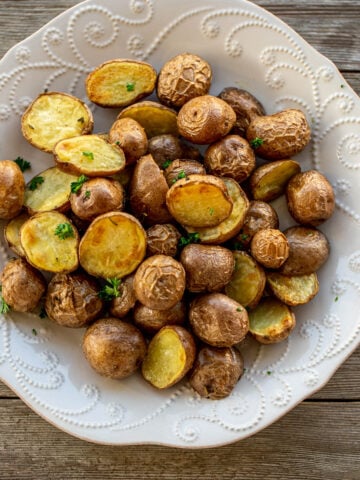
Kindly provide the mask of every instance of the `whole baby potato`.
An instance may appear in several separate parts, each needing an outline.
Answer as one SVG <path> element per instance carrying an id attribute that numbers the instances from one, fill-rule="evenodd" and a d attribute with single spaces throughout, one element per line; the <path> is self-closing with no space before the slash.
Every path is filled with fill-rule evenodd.
<path id="1" fill-rule="evenodd" d="M 19 214 L 22 208 L 24 202 L 25 186 L 25 181 L 22 173 L 19 167 L 15 162 L 8 160 L 2 160 L 0 163 L 0 219 L 6 219 L 8 220 L 13 218 Z"/>
<path id="2" fill-rule="evenodd" d="M 293 176 L 288 183 L 286 189 L 286 197 L 289 212 L 296 222 L 305 225 L 316 227 L 331 217 L 334 211 L 335 205 L 335 197 L 333 189 L 327 178 L 319 172 L 315 170 L 309 170 Z"/>
<path id="3" fill-rule="evenodd" d="M 255 260 L 267 268 L 273 269 L 277 269 L 285 262 L 289 255 L 289 246 L 285 236 L 279 229 L 262 229 L 255 233 L 251 242 L 251 254 Z"/>
<path id="4" fill-rule="evenodd" d="M 133 285 L 134 277 L 133 273 L 122 280 L 119 289 L 119 296 L 112 299 L 110 306 L 110 314 L 115 317 L 120 318 L 125 317 L 134 306 L 136 302 L 136 298 Z"/>
<path id="5" fill-rule="evenodd" d="M 169 166 L 164 170 L 164 174 L 167 182 L 170 188 L 179 178 L 184 178 L 194 174 L 199 175 L 206 175 L 206 171 L 204 165 L 198 161 L 189 159 L 178 159 L 171 162 Z"/>
<path id="6" fill-rule="evenodd" d="M 176 135 L 172 134 L 162 134 L 153 137 L 149 139 L 148 146 L 148 153 L 151 154 L 156 163 L 161 167 L 163 167 L 164 163 L 167 162 L 182 158 L 182 154 L 183 150 L 181 141 Z"/>
<path id="7" fill-rule="evenodd" d="M 124 117 L 126 118 L 117 119 L 110 128 L 109 135 L 109 139 L 110 143 L 115 143 L 119 145 L 124 152 L 126 160 L 126 166 L 134 163 L 142 156 L 146 154 L 148 146 L 148 140 L 144 128 L 134 119 Z"/>
<path id="8" fill-rule="evenodd" d="M 83 338 L 82 347 L 86 358 L 94 370 L 104 376 L 115 379 L 119 379 L 127 377 L 134 373 L 139 367 L 144 359 L 147 347 L 146 342 L 141 332 L 133 325 L 127 322 L 111 317 L 98 319 L 87 329 Z"/>
<path id="9" fill-rule="evenodd" d="M 184 301 L 180 301 L 171 308 L 166 310 L 155 310 L 147 307 L 139 302 L 135 307 L 133 316 L 135 325 L 143 332 L 146 334 L 153 335 L 163 327 L 166 325 L 180 325 L 185 322 L 186 314 L 186 306 Z"/>
<path id="10" fill-rule="evenodd" d="M 217 245 L 208 245 L 190 244 L 185 246 L 181 253 L 180 260 L 185 269 L 186 275 L 186 286 L 189 291 L 194 292 L 213 292 L 220 291 L 230 280 L 234 271 L 235 263 L 231 250 Z"/>
<path id="11" fill-rule="evenodd" d="M 209 144 L 218 140 L 228 134 L 235 123 L 236 119 L 236 115 L 233 109 L 224 101 L 216 97 L 209 95 L 204 95 L 193 98 L 183 105 L 178 114 L 177 122 L 179 133 L 187 140 L 197 144 Z"/>
<path id="12" fill-rule="evenodd" d="M 256 117 L 250 124 L 246 132 L 246 137 L 250 144 L 254 147 L 256 154 L 265 159 L 272 160 L 288 159 L 302 151 L 310 141 L 311 133 L 310 127 L 303 112 L 296 109 L 289 109 L 270 115 Z"/>
<path id="13" fill-rule="evenodd" d="M 150 256 L 158 254 L 169 255 L 167 256 L 175 257 L 177 253 L 178 249 L 178 243 L 181 236 L 179 232 L 176 227 L 171 224 L 159 224 L 151 226 L 146 232 L 147 240 L 147 256 Z"/>

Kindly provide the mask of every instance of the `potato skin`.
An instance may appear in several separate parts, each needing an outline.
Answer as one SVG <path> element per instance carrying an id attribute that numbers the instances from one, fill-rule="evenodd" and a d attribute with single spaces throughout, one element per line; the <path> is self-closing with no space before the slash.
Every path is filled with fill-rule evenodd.
<path id="1" fill-rule="evenodd" d="M 234 271 L 235 263 L 233 255 L 231 251 L 223 247 L 214 245 L 208 245 L 190 244 L 185 246 L 181 253 L 180 260 L 185 269 L 186 275 L 186 288 L 192 292 L 213 292 L 220 291 L 230 280 Z"/>
<path id="2" fill-rule="evenodd" d="M 208 346 L 203 346 L 198 353 L 189 377 L 189 382 L 192 388 L 202 397 L 214 400 L 218 400 L 229 396 L 238 381 L 243 373 L 243 359 L 239 351 L 232 347 L 226 347 L 220 348 Z"/>
<path id="3" fill-rule="evenodd" d="M 10 220 L 19 214 L 22 208 L 24 202 L 25 186 L 25 181 L 22 173 L 19 167 L 15 162 L 8 160 L 2 160 L 0 163 L 0 219 Z"/>
<path id="4" fill-rule="evenodd" d="M 142 332 L 149 335 L 153 335 L 166 325 L 180 325 L 185 322 L 186 314 L 186 307 L 185 302 L 181 301 L 171 308 L 166 310 L 155 310 L 147 307 L 139 303 L 135 306 L 133 315 L 134 323 Z"/>
<path id="5" fill-rule="evenodd" d="M 183 150 L 182 145 L 180 139 L 176 135 L 172 134 L 161 134 L 153 137 L 149 139 L 148 146 L 148 153 L 151 154 L 156 163 L 161 167 L 168 160 L 172 161 L 177 159 L 182 158 L 182 154 Z"/>
<path id="6" fill-rule="evenodd" d="M 246 309 L 234 300 L 221 293 L 212 293 L 199 296 L 192 301 L 189 312 L 189 320 L 192 328 L 196 336 L 206 343 L 216 347 L 230 347 L 242 341 L 247 333 L 249 328 L 249 321 Z"/>
<path id="7" fill-rule="evenodd" d="M 147 256 L 153 256 L 151 255 L 161 254 L 173 257 L 177 256 L 178 248 L 178 243 L 181 236 L 180 232 L 171 224 L 156 224 L 151 227 L 146 231 L 147 241 Z"/>
<path id="8" fill-rule="evenodd" d="M 46 282 L 42 274 L 22 259 L 14 259 L 7 263 L 4 268 L 1 275 L 2 292 L 2 296 L 5 302 L 9 305 L 12 310 L 20 312 L 25 312 L 33 310 L 38 304 L 46 289 Z"/>
<path id="9" fill-rule="evenodd" d="M 179 159 L 172 161 L 170 165 L 164 170 L 164 174 L 169 187 L 170 187 L 178 180 L 179 176 L 185 174 L 186 177 L 193 175 L 205 175 L 206 173 L 205 167 L 199 162 L 195 160 L 185 159 Z"/>
<path id="10" fill-rule="evenodd" d="M 256 232 L 251 241 L 251 254 L 255 260 L 265 267 L 272 269 L 278 269 L 287 259 L 289 255 L 289 246 L 286 237 L 280 230 L 274 229 L 263 229 L 257 232 Z"/>
<path id="11" fill-rule="evenodd" d="M 140 331 L 133 325 L 127 322 L 111 317 L 98 319 L 87 329 L 83 338 L 82 346 L 84 354 L 86 358 L 94 370 L 104 376 L 115 379 L 121 379 L 129 376 L 135 372 L 141 364 L 145 356 L 146 350 L 146 342 Z"/>
<path id="12" fill-rule="evenodd" d="M 130 165 L 136 162 L 141 157 L 146 154 L 148 146 L 148 140 L 144 128 L 135 120 L 131 118 L 122 118 L 115 121 L 111 127 L 109 133 L 109 139 L 110 143 L 118 144 L 124 152 L 126 159 L 126 165 Z"/>
<path id="13" fill-rule="evenodd" d="M 136 298 L 133 285 L 134 279 L 134 273 L 124 278 L 120 286 L 120 295 L 114 298 L 111 302 L 109 311 L 112 316 L 119 318 L 123 318 L 128 315 L 131 309 L 135 306 Z"/>

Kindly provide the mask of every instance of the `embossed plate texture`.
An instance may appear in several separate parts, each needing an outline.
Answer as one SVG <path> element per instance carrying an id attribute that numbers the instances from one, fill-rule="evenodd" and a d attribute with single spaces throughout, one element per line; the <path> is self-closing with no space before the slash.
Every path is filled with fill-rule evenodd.
<path id="1" fill-rule="evenodd" d="M 44 89 L 66 91 L 85 99 L 84 78 L 89 71 L 103 61 L 116 57 L 130 57 L 150 61 L 157 69 L 172 56 L 186 50 L 203 56 L 213 65 L 214 77 L 211 93 L 217 95 L 224 86 L 236 85 L 250 90 L 262 101 L 269 113 L 288 107 L 301 108 L 306 113 L 313 132 L 311 145 L 298 157 L 304 169 L 315 168 L 325 173 L 333 184 L 337 198 L 335 215 L 321 228 L 331 241 L 331 258 L 320 272 L 320 293 L 309 305 L 296 309 L 297 327 L 288 340 L 278 345 L 260 346 L 250 339 L 240 346 L 245 359 L 246 372 L 230 397 L 220 401 L 202 400 L 190 390 L 185 382 L 167 391 L 157 392 L 145 383 L 138 375 L 120 382 L 103 378 L 94 373 L 84 360 L 80 346 L 83 332 L 59 327 L 33 314 L 23 315 L 11 313 L 0 319 L 0 376 L 30 407 L 50 422 L 73 435 L 95 442 L 114 444 L 154 443 L 185 447 L 215 446 L 239 440 L 264 428 L 322 386 L 359 343 L 360 320 L 358 310 L 360 290 L 360 101 L 331 62 L 319 54 L 286 25 L 267 12 L 249 2 L 240 0 L 183 0 L 179 2 L 167 0 L 95 0 L 82 3 L 52 21 L 35 34 L 12 49 L 0 63 L 0 159 L 14 159 L 20 155 L 33 163 L 27 178 L 53 164 L 51 156 L 36 150 L 22 139 L 19 126 L 21 114 L 32 99 Z M 95 131 L 107 131 L 117 112 L 93 107 L 95 118 Z M 293 223 L 287 214 L 283 199 L 274 202 L 281 218 L 281 229 Z M 2 242 L 0 254 L 1 267 L 12 254 Z"/>

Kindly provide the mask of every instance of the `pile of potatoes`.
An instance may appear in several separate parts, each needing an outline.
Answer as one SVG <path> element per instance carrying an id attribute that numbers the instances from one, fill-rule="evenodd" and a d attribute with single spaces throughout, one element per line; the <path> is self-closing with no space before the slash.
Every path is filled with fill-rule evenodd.
<path id="1" fill-rule="evenodd" d="M 18 161 L 4 160 L 0 162 L 0 218 L 6 219 L 5 238 L 17 257 L 7 264 L 1 274 L 3 308 L 21 312 L 45 310 L 49 319 L 65 327 L 86 329 L 83 339 L 83 349 L 86 359 L 99 374 L 118 379 L 132 375 L 139 367 L 145 380 L 158 389 L 169 388 L 187 375 L 192 387 L 204 398 L 219 399 L 229 395 L 243 373 L 243 360 L 237 347 L 249 333 L 263 345 L 284 340 L 295 326 L 293 307 L 307 303 L 317 294 L 319 286 L 316 272 L 329 257 L 329 241 L 317 227 L 329 218 L 334 210 L 334 193 L 328 180 L 318 170 L 301 171 L 301 164 L 293 159 L 310 141 L 311 132 L 303 111 L 291 109 L 268 115 L 259 101 L 250 93 L 235 87 L 227 87 L 217 96 L 209 94 L 213 72 L 207 61 L 194 54 L 183 53 L 167 61 L 158 73 L 146 62 L 116 58 L 96 67 L 86 78 L 86 91 L 90 101 L 103 107 L 120 109 L 118 116 L 107 132 L 93 134 L 94 122 L 91 110 L 79 99 L 61 92 L 46 92 L 39 95 L 25 111 L 21 125 L 24 137 L 36 148 L 49 153 L 54 162 L 26 183 Z M 279 231 L 279 217 L 270 202 L 284 194 L 295 225 L 284 231 Z M 155 91 L 158 101 L 142 99 Z"/>

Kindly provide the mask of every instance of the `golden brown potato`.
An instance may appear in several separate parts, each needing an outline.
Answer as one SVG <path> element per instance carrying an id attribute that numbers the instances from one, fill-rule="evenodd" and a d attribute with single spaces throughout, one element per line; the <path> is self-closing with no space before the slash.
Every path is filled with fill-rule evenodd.
<path id="1" fill-rule="evenodd" d="M 308 275 L 289 276 L 276 272 L 267 272 L 267 285 L 273 295 L 287 305 L 292 306 L 302 305 L 311 301 L 317 294 L 319 290 L 319 284 L 317 276 L 315 272 Z"/>
<path id="2" fill-rule="evenodd" d="M 264 229 L 255 233 L 251 242 L 251 254 L 255 260 L 265 267 L 271 269 L 277 269 L 286 261 L 289 255 L 289 246 L 285 236 L 279 229 Z"/>
<path id="3" fill-rule="evenodd" d="M 22 259 L 13 259 L 6 264 L 1 274 L 1 294 L 5 302 L 12 310 L 20 312 L 27 312 L 35 309 L 46 290 L 46 282 L 42 274 Z"/>
<path id="4" fill-rule="evenodd" d="M 29 215 L 25 212 L 23 212 L 8 222 L 4 229 L 4 233 L 5 239 L 9 247 L 20 257 L 25 257 L 25 253 L 21 245 L 20 238 L 20 230 L 23 224 L 29 219 Z"/>
<path id="5" fill-rule="evenodd" d="M 201 175 L 206 175 L 206 171 L 204 166 L 199 162 L 195 160 L 182 159 L 178 159 L 171 162 L 169 166 L 164 170 L 164 174 L 169 187 L 170 187 L 180 178 L 184 178 L 194 174 Z"/>
<path id="6" fill-rule="evenodd" d="M 143 332 L 149 335 L 153 335 L 166 325 L 180 325 L 185 322 L 186 314 L 186 307 L 184 302 L 180 301 L 171 308 L 166 310 L 155 310 L 147 307 L 139 303 L 135 306 L 133 317 L 135 325 Z"/>
<path id="7" fill-rule="evenodd" d="M 197 144 L 209 144 L 215 142 L 229 133 L 236 120 L 236 115 L 233 109 L 224 101 L 216 97 L 209 95 L 203 95 L 190 100 L 182 106 L 178 114 L 177 122 L 179 133 L 187 140 Z"/>
<path id="8" fill-rule="evenodd" d="M 124 206 L 125 195 L 124 190 L 121 184 L 115 180 L 107 178 L 93 178 L 84 182 L 77 191 L 71 194 L 70 199 L 71 208 L 74 214 L 81 219 L 88 221 L 91 221 L 100 215 L 112 211 L 122 210 Z"/>
<path id="9" fill-rule="evenodd" d="M 48 317 L 60 325 L 73 328 L 81 328 L 88 324 L 97 318 L 101 312 L 103 307 L 103 302 L 99 297 L 98 293 L 100 288 L 94 278 L 82 273 L 73 273 L 71 274 L 55 274 L 49 283 L 46 294 L 45 307 Z"/>
<path id="10" fill-rule="evenodd" d="M 186 272 L 186 288 L 192 292 L 214 292 L 221 291 L 230 280 L 234 270 L 235 262 L 232 252 L 226 248 L 215 245 L 209 245 L 189 244 L 181 251 L 180 260 Z"/>
<path id="11" fill-rule="evenodd" d="M 196 336 L 204 342 L 215 347 L 230 347 L 242 341 L 245 337 L 249 328 L 249 323 L 247 311 L 243 306 L 236 301 L 221 293 L 209 293 L 197 297 L 191 302 L 189 312 L 189 318 L 190 324 Z"/>
<path id="12" fill-rule="evenodd" d="M 261 166 L 256 169 L 251 176 L 249 181 L 251 193 L 255 200 L 260 200 L 265 202 L 269 202 L 281 196 L 285 191 L 286 186 L 291 177 L 300 172 L 301 168 L 297 162 L 289 159 L 290 160 L 280 160 L 271 162 Z"/>
<path id="13" fill-rule="evenodd" d="M 268 344 L 277 343 L 286 339 L 294 328 L 296 323 L 295 316 L 289 307 L 276 298 L 268 297 L 262 299 L 258 305 L 249 312 L 249 316 L 250 326 L 249 331 L 256 340 L 264 344 Z"/>
<path id="14" fill-rule="evenodd" d="M 327 178 L 316 170 L 309 170 L 298 174 L 291 178 L 286 187 L 286 197 L 289 212 L 296 222 L 305 225 L 316 227 L 330 218 L 334 212 L 335 206 L 335 197 L 333 189 Z"/>
<path id="15" fill-rule="evenodd" d="M 34 100 L 23 114 L 21 124 L 23 134 L 26 140 L 35 147 L 45 151 L 51 154 L 56 143 L 63 139 L 91 133 L 93 129 L 93 117 L 91 111 L 83 101 L 69 94 L 54 92 L 41 93 L 35 100 Z"/>
<path id="16" fill-rule="evenodd" d="M 210 174 L 232 178 L 240 183 L 247 179 L 255 168 L 256 164 L 255 155 L 247 140 L 237 135 L 228 135 L 209 146 L 205 153 L 204 162 L 206 169 Z"/>
<path id="17" fill-rule="evenodd" d="M 166 134 L 178 135 L 177 117 L 177 113 L 176 111 L 157 102 L 151 101 L 142 101 L 124 108 L 119 114 L 117 118 L 119 119 L 124 118 L 131 118 L 137 121 L 145 130 L 146 134 L 149 139 L 155 136 Z"/>
<path id="18" fill-rule="evenodd" d="M 232 347 L 228 347 L 218 348 L 209 346 L 205 346 L 200 349 L 195 360 L 194 365 L 190 373 L 189 382 L 192 388 L 202 397 L 214 400 L 218 400 L 229 396 L 238 381 L 242 375 L 244 370 L 242 357 L 238 350 Z"/>
<path id="19" fill-rule="evenodd" d="M 109 133 L 109 142 L 120 146 L 125 154 L 126 162 L 126 166 L 134 163 L 142 156 L 146 154 L 148 147 L 148 142 L 145 130 L 137 121 L 131 118 L 123 118 L 115 121 L 111 127 Z"/>
<path id="20" fill-rule="evenodd" d="M 296 109 L 287 109 L 272 115 L 260 116 L 252 120 L 246 132 L 246 137 L 255 150 L 257 155 L 268 160 L 275 160 L 288 159 L 301 152 L 310 141 L 311 133 L 309 125 L 303 112 Z"/>
<path id="21" fill-rule="evenodd" d="M 325 235 L 317 229 L 299 226 L 294 226 L 283 231 L 286 237 L 289 245 L 289 257 L 279 270 L 283 274 L 291 276 L 296 275 L 307 275 L 317 271 L 326 261 L 330 253 L 330 245 Z"/>
<path id="22" fill-rule="evenodd" d="M 150 384 L 159 389 L 165 389 L 179 382 L 186 374 L 192 366 L 195 358 L 196 348 L 194 340 L 191 334 L 184 328 L 178 325 L 164 326 L 152 339 L 148 346 L 148 350 L 142 365 L 142 375 Z"/>
<path id="23" fill-rule="evenodd" d="M 171 308 L 182 299 L 185 289 L 185 271 L 181 263 L 169 256 L 161 255 L 155 255 L 143 261 L 135 273 L 134 282 L 134 288 L 137 299 L 143 304 L 152 309 L 157 310 L 166 310 Z"/>
<path id="24" fill-rule="evenodd" d="M 151 227 L 146 231 L 147 239 L 147 256 L 153 256 L 151 255 L 161 254 L 169 256 L 174 257 L 176 256 L 178 249 L 178 243 L 181 237 L 181 235 L 177 229 L 171 224 L 156 224 Z"/>
<path id="25" fill-rule="evenodd" d="M 220 93 L 218 97 L 225 101 L 232 107 L 236 114 L 236 121 L 231 133 L 245 137 L 246 135 L 246 131 L 251 121 L 256 117 L 265 115 L 265 111 L 263 105 L 251 94 L 247 91 L 236 87 L 225 87 Z"/>
<path id="26" fill-rule="evenodd" d="M 171 186 L 166 195 L 166 204 L 172 216 L 182 225 L 193 227 L 209 227 L 217 225 L 230 216 L 233 207 L 233 203 L 223 179 L 210 175 L 190 175 L 189 177 L 180 179 Z"/>
<path id="27" fill-rule="evenodd" d="M 15 162 L 8 160 L 2 160 L 0 163 L 0 219 L 8 220 L 17 216 L 20 212 L 23 206 L 25 189 L 25 181 L 20 168 Z"/>
<path id="28" fill-rule="evenodd" d="M 172 58 L 166 62 L 160 70 L 157 82 L 157 96 L 162 104 L 172 107 L 180 107 L 192 98 L 207 94 L 210 88 L 212 77 L 212 71 L 210 65 L 202 58 L 196 55 L 188 53 L 182 53 Z"/>
<path id="29" fill-rule="evenodd" d="M 142 98 L 151 94 L 155 88 L 157 74 L 154 68 L 149 64 L 145 62 L 137 60 L 121 59 L 113 59 L 103 63 L 93 70 L 87 77 L 85 82 L 87 95 L 92 102 L 104 107 L 123 107 L 134 103 Z"/>
<path id="30" fill-rule="evenodd" d="M 106 278 L 121 278 L 126 276 L 134 271 L 144 258 L 146 251 L 146 233 L 139 221 L 133 216 L 124 212 L 108 212 L 108 213 L 98 216 L 89 226 L 81 240 L 79 247 L 79 257 L 81 266 L 90 274 L 99 277 Z"/>
<path id="31" fill-rule="evenodd" d="M 146 342 L 140 331 L 133 325 L 124 321 L 115 318 L 109 317 L 96 320 L 86 331 L 83 340 L 82 347 L 86 358 L 94 370 L 95 370 L 101 375 L 115 379 L 121 379 L 129 376 L 135 372 L 140 366 L 145 356 L 146 350 Z"/>
<path id="32" fill-rule="evenodd" d="M 127 316 L 130 311 L 135 305 L 136 301 L 136 297 L 133 285 L 134 279 L 134 274 L 131 274 L 122 280 L 119 290 L 119 296 L 112 299 L 110 306 L 110 314 L 115 317 L 119 318 L 123 318 Z"/>
<path id="33" fill-rule="evenodd" d="M 130 185 L 130 205 L 132 213 L 136 216 L 148 226 L 160 223 L 167 223 L 171 221 L 172 217 L 168 210 L 166 203 L 166 195 L 169 189 L 162 171 L 153 159 L 151 155 L 146 155 L 139 160 L 136 165 L 133 174 Z"/>

